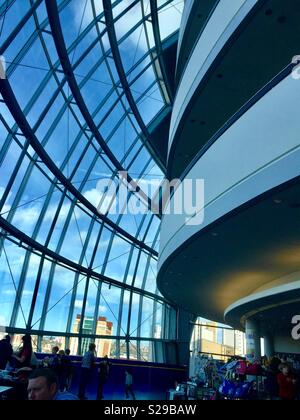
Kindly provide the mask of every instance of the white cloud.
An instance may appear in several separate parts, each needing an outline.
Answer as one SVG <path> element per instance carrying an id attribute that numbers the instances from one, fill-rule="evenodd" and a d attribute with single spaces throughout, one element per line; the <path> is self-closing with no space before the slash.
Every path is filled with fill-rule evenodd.
<path id="1" fill-rule="evenodd" d="M 56 265 L 54 277 L 55 279 L 55 284 L 56 290 L 59 286 L 59 288 L 63 289 L 63 294 L 74 286 L 75 273 L 72 271 L 59 265 Z M 83 282 L 86 278 L 85 276 L 81 275 L 79 275 L 78 282 Z"/>
<path id="2" fill-rule="evenodd" d="M 18 278 L 20 274 L 20 269 L 23 266 L 25 258 L 25 253 L 26 251 L 20 248 L 15 245 L 5 241 L 5 248 L 10 266 L 12 270 L 14 277 Z M 39 256 L 35 254 L 31 254 L 26 275 L 26 279 L 35 279 L 39 268 L 40 260 Z M 3 256 L 3 262 L 0 269 L 0 272 L 8 274 L 8 278 L 10 278 L 10 271 L 5 258 Z M 44 264 L 44 269 L 50 266 L 51 263 L 45 259 Z M 29 293 L 28 291 L 24 291 L 25 295 Z"/>
<path id="3" fill-rule="evenodd" d="M 107 307 L 106 306 L 100 305 L 99 308 L 99 314 L 106 313 L 107 311 Z"/>
<path id="4" fill-rule="evenodd" d="M 96 308 L 87 301 L 86 306 L 86 310 L 85 308 L 86 313 L 94 313 L 95 309 Z M 75 309 L 79 309 L 81 310 L 83 306 L 83 300 L 77 299 L 76 301 L 75 299 L 74 307 Z M 102 314 L 107 312 L 107 310 L 106 306 L 102 305 L 100 305 L 99 308 L 99 313 Z"/>
<path id="5" fill-rule="evenodd" d="M 15 214 L 13 218 L 13 223 L 17 224 L 18 228 L 25 231 L 35 225 L 40 215 L 41 211 L 41 204 L 32 204 L 34 205 L 20 207 L 17 209 Z M 51 205 L 47 210 L 43 219 L 44 222 L 51 222 L 56 214 L 57 209 L 57 205 Z M 67 216 L 68 212 L 70 208 L 70 204 L 64 204 L 61 209 L 58 217 L 56 227 L 60 222 L 64 222 Z M 10 206 L 6 205 L 8 206 L 4 206 L 3 212 L 10 210 Z M 81 217 L 79 215 L 77 218 Z"/>
<path id="6" fill-rule="evenodd" d="M 94 175 L 100 178 L 111 178 L 111 173 L 98 172 L 96 171 L 92 173 Z"/>
<path id="7" fill-rule="evenodd" d="M 93 206 L 98 207 L 103 195 L 98 189 L 94 188 L 90 190 L 89 190 L 84 193 L 84 196 Z"/>
<path id="8" fill-rule="evenodd" d="M 110 241 L 107 239 L 108 240 L 104 240 L 100 241 L 99 245 L 98 246 L 98 250 L 101 249 L 106 249 Z"/>
<path id="9" fill-rule="evenodd" d="M 10 191 L 6 200 L 6 204 L 3 207 L 1 212 L 2 214 L 5 213 L 9 212 L 11 208 L 11 205 L 7 203 L 10 199 L 12 194 L 11 193 Z M 5 188 L 1 186 L 0 187 L 0 199 L 1 199 L 5 191 Z"/>
<path id="10" fill-rule="evenodd" d="M 111 288 L 111 289 L 101 294 L 104 296 L 105 300 L 108 304 L 119 304 L 120 300 L 120 289 L 118 289 L 114 287 Z M 102 298 L 104 302 L 104 300 L 101 295 L 101 300 Z"/>
<path id="11" fill-rule="evenodd" d="M 52 221 L 55 215 L 57 210 L 57 206 L 55 205 L 51 205 L 47 210 L 45 216 L 44 221 Z M 64 203 L 60 210 L 58 221 L 63 220 L 65 220 L 67 216 L 70 209 L 70 204 Z M 77 213 L 76 216 L 77 218 L 81 216 L 79 214 L 77 217 Z"/>
<path id="12" fill-rule="evenodd" d="M 93 11 L 89 1 L 84 14 L 84 11 L 86 0 L 77 0 L 74 4 L 73 10 L 75 23 L 77 32 L 81 26 L 81 33 L 93 20 Z M 141 20 L 141 9 L 139 5 L 134 7 L 122 18 L 118 20 L 115 27 L 118 39 L 119 39 Z M 145 37 L 141 36 L 141 31 L 142 25 L 128 38 L 136 48 L 137 44 L 141 50 L 147 51 L 147 45 Z M 103 12 L 103 6 L 102 1 L 95 1 L 96 11 L 97 15 Z M 121 4 L 122 10 L 131 4 L 131 0 L 124 0 Z M 108 37 L 104 36 L 103 38 L 105 50 L 110 47 Z M 115 14 L 119 15 L 121 11 L 117 11 L 118 7 L 114 9 L 114 18 Z M 150 41 L 153 45 L 153 36 L 149 30 Z M 94 36 L 92 30 L 89 35 Z M 149 13 L 149 7 L 147 9 Z M 101 24 L 100 26 L 102 30 Z"/>
<path id="13" fill-rule="evenodd" d="M 14 296 L 16 295 L 16 291 L 12 289 L 8 289 L 1 292 L 3 293 L 0 294 L 7 296 Z M 33 295 L 33 291 L 27 290 L 23 290 L 22 295 L 22 297 L 31 296 Z"/>
<path id="14" fill-rule="evenodd" d="M 9 289 L 7 289 L 3 291 L 2 290 L 1 295 L 6 296 L 15 296 L 16 294 L 15 290 Z"/>
<path id="15" fill-rule="evenodd" d="M 108 193 L 104 193 L 97 188 L 92 188 L 94 189 L 89 190 L 84 193 L 84 197 L 95 207 L 103 214 L 104 214 L 108 211 L 107 210 L 111 208 L 111 204 L 116 200 L 112 201 L 114 197 L 112 194 Z"/>
<path id="16" fill-rule="evenodd" d="M 149 316 L 150 313 L 152 313 L 153 309 L 153 301 L 149 299 L 144 299 L 143 302 L 143 313 L 147 312 Z"/>
<path id="17" fill-rule="evenodd" d="M 159 14 L 160 34 L 162 39 L 166 38 L 179 28 L 182 16 L 182 12 L 184 7 L 184 1 L 179 2 L 178 0 L 174 0 L 172 4 L 167 5 Z"/>
<path id="18" fill-rule="evenodd" d="M 74 307 L 74 308 L 78 309 L 82 309 L 83 305 L 83 300 L 75 300 Z"/>
<path id="19" fill-rule="evenodd" d="M 40 258 L 39 256 L 35 254 L 31 254 L 30 258 L 30 262 L 29 263 L 30 267 L 34 268 L 34 270 L 37 270 L 39 268 L 40 262 Z M 50 262 L 46 261 L 45 260 L 44 264 L 49 266 L 50 264 Z M 24 257 L 23 258 L 24 260 Z"/>
<path id="20" fill-rule="evenodd" d="M 116 288 L 113 288 L 109 290 L 104 294 L 105 300 L 106 300 L 108 304 L 119 304 L 120 302 L 120 290 Z M 136 294 L 134 294 L 132 300 L 133 304 L 135 305 L 139 303 L 140 296 Z M 129 293 L 125 293 L 124 296 L 124 304 L 129 304 L 130 300 L 130 295 Z"/>
<path id="21" fill-rule="evenodd" d="M 125 34 L 141 20 L 142 16 L 140 5 L 139 4 L 128 11 L 125 16 L 118 20 L 115 26 L 118 39 L 122 38 Z M 146 52 L 148 48 L 146 38 L 143 34 L 143 25 L 142 25 L 130 35 L 128 39 L 136 49 L 137 46 L 142 50 Z M 131 2 L 130 0 L 124 0 L 124 3 L 126 3 L 126 6 L 129 6 Z M 152 32 L 149 32 L 150 37 Z M 150 40 L 150 43 L 154 42 Z"/>
<path id="22" fill-rule="evenodd" d="M 18 208 L 16 212 L 13 219 L 14 223 L 16 223 L 20 224 L 26 228 L 35 224 L 40 214 L 40 207 L 36 206 L 31 206 L 27 208 Z"/>
<path id="23" fill-rule="evenodd" d="M 129 250 L 130 248 L 130 244 L 129 244 L 122 239 L 121 237 L 117 236 L 114 239 L 113 245 L 114 247 L 117 246 L 123 246 L 125 245 L 128 249 Z"/>
<path id="24" fill-rule="evenodd" d="M 94 19 L 93 14 L 93 10 L 90 1 L 82 0 L 76 0 L 76 2 L 72 2 L 75 25 L 75 29 L 78 34 L 79 28 L 81 33 Z M 102 1 L 98 0 L 94 2 L 97 16 L 103 12 L 103 6 Z M 100 26 L 101 28 L 101 23 Z"/>
<path id="25" fill-rule="evenodd" d="M 11 207 L 10 205 L 6 204 L 3 206 L 2 213 L 4 214 L 8 213 L 10 211 Z"/>
<path id="26" fill-rule="evenodd" d="M 23 290 L 22 296 L 32 296 L 33 294 L 33 289 L 32 291 L 28 290 Z"/>
<path id="27" fill-rule="evenodd" d="M 80 231 L 80 237 L 83 242 L 84 242 L 87 236 L 88 232 L 84 230 L 85 231 Z M 77 215 L 76 216 L 77 218 Z"/>

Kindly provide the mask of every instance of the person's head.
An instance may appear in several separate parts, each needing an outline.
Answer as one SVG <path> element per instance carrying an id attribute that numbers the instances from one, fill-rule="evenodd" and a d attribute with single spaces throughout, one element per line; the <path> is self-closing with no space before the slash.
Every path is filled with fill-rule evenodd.
<path id="1" fill-rule="evenodd" d="M 57 382 L 57 378 L 54 372 L 49 369 L 37 369 L 29 376 L 27 392 L 28 392 L 28 399 L 31 400 L 53 400 L 53 399 L 57 392 L 58 388 Z"/>
<path id="2" fill-rule="evenodd" d="M 96 348 L 96 347 L 95 343 L 90 343 L 89 347 L 89 351 L 95 352 Z"/>
<path id="3" fill-rule="evenodd" d="M 70 349 L 66 349 L 65 352 L 66 355 L 69 356 L 71 352 Z"/>
<path id="4" fill-rule="evenodd" d="M 65 351 L 64 350 L 60 350 L 58 354 L 60 355 L 58 356 L 64 356 L 65 355 Z"/>
<path id="5" fill-rule="evenodd" d="M 285 375 L 288 375 L 290 372 L 290 366 L 288 364 L 284 363 L 282 364 L 281 364 L 280 368 L 281 372 Z"/>
<path id="6" fill-rule="evenodd" d="M 32 349 L 32 340 L 30 335 L 28 334 L 27 334 L 22 337 L 23 347 L 24 347 Z"/>
<path id="7" fill-rule="evenodd" d="M 281 363 L 280 359 L 277 358 L 277 357 L 273 357 L 270 359 L 269 368 L 274 370 L 278 370 L 278 368 Z"/>
<path id="8" fill-rule="evenodd" d="M 59 347 L 58 346 L 54 346 L 52 349 L 52 354 L 57 354 L 59 350 Z"/>
<path id="9" fill-rule="evenodd" d="M 4 338 L 4 340 L 8 342 L 9 344 L 11 342 L 11 338 L 10 335 L 6 335 Z"/>

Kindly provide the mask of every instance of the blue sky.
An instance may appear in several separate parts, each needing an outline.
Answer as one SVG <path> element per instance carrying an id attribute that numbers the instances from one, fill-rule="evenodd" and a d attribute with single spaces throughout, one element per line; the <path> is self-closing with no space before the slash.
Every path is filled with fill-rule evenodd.
<path id="1" fill-rule="evenodd" d="M 31 18 L 5 53 L 8 69 L 8 78 L 17 99 L 38 139 L 54 162 L 71 181 L 92 204 L 97 205 L 102 196 L 96 188 L 98 179 L 111 175 L 111 164 L 94 140 L 82 158 L 76 172 L 72 172 L 91 134 L 81 129 L 84 122 L 76 105 L 71 105 L 71 110 L 67 110 L 65 98 L 70 96 L 70 91 L 66 82 L 54 101 L 42 123 L 35 127 L 39 115 L 59 85 L 53 76 L 47 78 L 49 66 L 41 41 L 37 38 L 16 66 L 12 65 L 25 50 L 24 45 L 33 34 L 34 22 Z M 101 134 L 113 152 L 133 178 L 138 178 L 148 162 L 141 186 L 146 190 L 153 177 L 159 181 L 163 175 L 139 140 L 139 127 L 131 113 L 124 117 L 128 105 L 126 99 L 122 94 L 123 106 L 119 101 L 111 111 L 107 120 L 101 123 L 102 119 L 118 98 L 105 61 L 98 67 L 102 54 L 100 46 L 96 45 L 84 59 L 74 72 L 84 100 Z M 62 194 L 56 186 L 46 201 L 52 184 L 37 167 L 30 168 L 30 162 L 27 156 L 23 161 L 1 212 L 14 226 L 32 237 L 45 204 L 47 206 L 40 229 L 36 232 L 35 239 L 44 245 Z M 78 208 L 73 209 L 69 198 L 65 198 L 51 238 L 47 246 L 73 261 L 79 262 L 83 244 L 90 226 L 91 216 Z M 26 251 L 5 240 L 6 256 L 2 251 L 0 278 L 0 324 L 8 325 L 20 277 L 20 272 L 25 260 Z M 55 304 L 67 293 L 66 297 L 48 313 L 44 329 L 65 332 L 72 294 L 75 274 L 66 268 L 56 266 L 54 273 L 48 309 Z M 95 271 L 123 282 L 131 249 L 129 244 L 119 237 L 115 237 L 109 255 L 105 254 L 110 243 L 111 233 L 104 228 L 93 266 Z M 67 47 L 90 25 L 93 17 L 90 1 L 72 0 L 60 15 L 64 35 Z M 153 70 L 151 66 L 132 86 L 132 93 L 135 99 L 139 98 L 146 89 L 153 85 L 147 94 L 138 104 L 138 110 L 147 125 L 165 104 L 156 83 Z M 125 71 L 130 71 L 133 65 L 144 56 L 148 49 L 144 28 L 141 26 L 119 45 Z M 135 261 L 139 261 L 135 283 L 141 287 L 144 280 L 147 291 L 155 292 L 156 262 L 152 261 L 144 279 L 148 258 L 143 252 L 139 260 L 136 250 L 126 280 L 129 284 L 135 274 Z M 114 322 L 115 330 L 119 309 L 121 290 L 113 287 L 108 290 L 104 284 L 98 312 Z M 22 310 L 27 318 L 40 261 L 38 255 L 32 255 L 29 260 L 22 297 Z M 0 166 L 0 199 L 22 150 L 13 140 Z M 26 0 L 17 0 L 5 16 L 0 42 L 4 41 L 28 9 L 30 2 Z M 175 7 L 166 6 L 167 11 L 161 11 L 160 20 L 168 19 L 168 25 L 162 25 L 163 37 L 167 36 L 179 27 L 183 1 L 174 1 Z M 116 24 L 116 32 L 119 40 L 142 17 L 140 4 Z M 51 262 L 45 262 L 34 317 L 34 323 L 40 318 L 51 269 Z M 70 52 L 70 61 L 75 64 L 95 36 L 97 31 L 93 27 L 78 47 Z M 122 227 L 135 236 L 143 217 L 127 215 L 117 221 Z M 145 321 L 153 312 L 152 300 L 143 299 L 142 335 L 151 336 L 151 322 Z M 151 228 L 144 239 L 151 247 L 159 226 L 159 219 L 146 216 L 142 234 L 151 221 Z M 94 314 L 98 285 L 91 280 L 87 300 L 86 316 Z M 73 316 L 81 311 L 86 279 L 81 275 L 76 294 Z M 81 263 L 88 266 L 101 224 L 95 223 L 86 254 Z M 57 55 L 51 35 L 45 33 L 43 37 L 53 65 L 57 64 Z M 122 327 L 126 332 L 129 294 L 125 292 Z M 7 108 L 1 105 L 1 113 L 11 128 L 14 124 Z M 0 122 L 0 149 L 8 138 L 6 130 Z M 43 2 L 36 12 L 41 23 L 47 17 Z M 114 17 L 132 2 L 125 0 L 114 11 Z M 131 332 L 137 328 L 137 311 L 133 310 Z M 16 326 L 24 327 L 24 320 L 20 310 Z M 65 227 L 66 231 L 65 239 L 58 249 L 58 242 Z M 134 294 L 133 303 L 136 309 L 140 303 L 140 297 Z M 109 65 L 117 83 L 116 72 L 110 58 Z M 148 24 L 150 46 L 153 47 L 153 35 Z M 108 38 L 104 35 L 103 44 L 105 50 L 109 48 Z M 72 153 L 69 163 L 64 162 L 70 149 Z M 40 90 L 35 102 L 31 104 L 31 97 Z M 139 70 L 148 63 L 148 57 L 140 64 Z M 24 185 L 24 192 L 18 197 L 20 185 Z M 53 179 L 44 164 L 40 167 Z M 109 260 L 106 269 L 102 271 L 104 260 Z M 29 148 L 29 155 L 35 159 L 34 151 Z M 144 7 L 149 13 L 150 8 L 147 0 Z M 63 78 L 60 73 L 55 73 L 59 81 Z M 11 209 L 18 205 L 14 215 Z M 113 222 L 119 218 L 111 215 Z M 128 75 L 129 82 L 135 75 Z M 140 148 L 139 156 L 134 157 Z M 27 174 L 28 180 L 23 182 Z M 67 224 L 69 212 L 71 216 Z"/>

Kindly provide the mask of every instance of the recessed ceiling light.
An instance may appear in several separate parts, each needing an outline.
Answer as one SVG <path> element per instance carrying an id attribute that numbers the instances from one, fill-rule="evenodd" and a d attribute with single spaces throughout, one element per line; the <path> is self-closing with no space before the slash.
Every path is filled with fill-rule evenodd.
<path id="1" fill-rule="evenodd" d="M 215 232 L 212 232 L 212 236 L 216 237 L 219 236 L 219 233 Z"/>
<path id="2" fill-rule="evenodd" d="M 280 204 L 284 201 L 281 199 L 277 198 L 272 201 L 276 204 Z"/>

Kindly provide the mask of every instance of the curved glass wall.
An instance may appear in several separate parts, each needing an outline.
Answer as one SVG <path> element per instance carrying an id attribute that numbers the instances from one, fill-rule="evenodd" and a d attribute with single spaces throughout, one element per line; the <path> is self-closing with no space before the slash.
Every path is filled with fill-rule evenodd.
<path id="1" fill-rule="evenodd" d="M 168 304 L 158 292 L 156 284 L 156 268 L 159 239 L 160 217 L 151 211 L 158 187 L 164 176 L 164 167 L 151 148 L 148 126 L 160 112 L 171 105 L 167 79 L 158 76 L 164 75 L 161 51 L 163 40 L 178 30 L 184 1 L 118 0 L 114 2 L 89 0 L 0 0 L 1 103 L 0 129 L 0 323 L 2 330 L 15 334 L 15 344 L 24 332 L 32 332 L 37 350 L 49 351 L 53 344 L 71 348 L 72 354 L 82 354 L 92 340 L 96 342 L 98 355 L 165 362 L 163 343 L 175 339 L 176 310 Z M 116 193 L 124 186 L 132 185 L 118 211 L 112 211 L 116 203 L 109 186 L 114 184 Z M 110 182 L 106 188 L 99 188 L 103 180 Z"/>
<path id="2" fill-rule="evenodd" d="M 198 317 L 194 325 L 192 337 L 190 345 L 190 352 L 192 356 L 192 359 L 203 356 L 211 357 L 215 359 L 226 361 L 234 356 L 245 357 L 246 348 L 245 333 L 238 330 L 235 330 L 226 325 L 218 323 L 199 317 Z M 193 377 L 197 372 L 192 372 Z"/>

